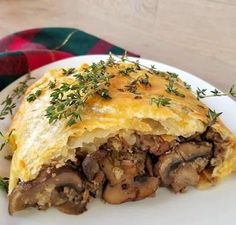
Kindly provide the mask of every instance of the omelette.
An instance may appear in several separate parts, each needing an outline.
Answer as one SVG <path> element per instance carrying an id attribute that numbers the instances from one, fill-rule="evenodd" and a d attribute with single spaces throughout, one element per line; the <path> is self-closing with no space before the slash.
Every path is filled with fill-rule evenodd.
<path id="1" fill-rule="evenodd" d="M 90 65 L 84 64 L 77 68 L 69 68 L 53 69 L 48 72 L 28 89 L 21 105 L 13 119 L 10 129 L 9 143 L 13 153 L 10 172 L 9 189 L 9 213 L 11 214 L 29 207 L 35 207 L 43 211 L 52 206 L 67 214 L 80 214 L 86 210 L 86 205 L 94 198 L 100 198 L 111 204 L 119 204 L 129 201 L 137 201 L 153 195 L 160 187 L 165 187 L 176 193 L 186 192 L 190 186 L 204 188 L 214 185 L 235 170 L 236 160 L 236 138 L 222 123 L 216 113 L 200 102 L 189 86 L 179 78 L 177 74 L 157 71 L 153 68 L 144 67 L 135 62 L 121 61 L 117 62 L 110 58 L 106 62 L 102 61 Z"/>

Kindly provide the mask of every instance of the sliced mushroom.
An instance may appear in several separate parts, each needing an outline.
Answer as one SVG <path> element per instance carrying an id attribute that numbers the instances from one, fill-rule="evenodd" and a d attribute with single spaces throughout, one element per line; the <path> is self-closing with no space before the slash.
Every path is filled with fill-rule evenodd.
<path id="1" fill-rule="evenodd" d="M 153 167 L 152 161 L 150 155 L 147 155 L 146 159 L 145 164 L 147 171 L 148 175 L 150 176 L 154 176 Z"/>
<path id="2" fill-rule="evenodd" d="M 193 142 L 187 142 L 179 145 L 175 148 L 175 152 L 176 151 L 183 157 L 184 161 L 191 161 L 199 157 L 210 157 L 212 153 L 212 144 L 211 144 L 207 142 L 201 142 L 197 143 Z"/>
<path id="3" fill-rule="evenodd" d="M 173 181 L 171 184 L 172 189 L 176 192 L 184 192 L 187 186 L 195 186 L 198 184 L 200 177 L 197 171 L 193 166 L 191 163 L 183 163 L 175 170 L 169 175 L 172 177 L 173 177 Z"/>
<path id="4" fill-rule="evenodd" d="M 87 178 L 87 179 L 91 181 L 99 171 L 100 170 L 99 165 L 96 159 L 95 160 L 92 156 L 88 155 L 89 156 L 86 156 L 82 163 L 82 168 L 84 173 Z"/>
<path id="5" fill-rule="evenodd" d="M 123 170 L 121 168 L 117 167 L 114 166 L 113 163 L 112 159 L 109 157 L 106 158 L 100 162 L 100 166 L 101 166 L 103 172 L 105 173 L 106 177 L 112 185 L 114 185 L 120 183 L 120 180 L 123 174 Z"/>
<path id="6" fill-rule="evenodd" d="M 124 183 L 116 184 L 115 186 L 111 186 L 109 183 L 106 187 L 103 194 L 103 199 L 107 202 L 111 204 L 120 204 L 129 201 L 135 201 L 140 200 L 152 195 L 157 189 L 159 185 L 159 179 L 155 177 L 149 177 L 143 176 L 135 179 L 135 181 L 130 181 L 130 183 Z"/>
<path id="7" fill-rule="evenodd" d="M 82 195 L 75 192 L 73 195 L 73 197 L 71 196 L 72 197 L 68 196 L 66 197 L 71 200 L 64 202 L 66 203 L 60 204 L 57 207 L 58 210 L 67 214 L 76 215 L 80 214 L 87 210 L 85 206 L 89 200 L 89 195 L 88 191 L 84 191 Z M 70 188 L 70 191 L 73 191 L 73 189 L 71 190 Z M 73 198 L 71 199 L 70 199 L 71 197 Z"/>
<path id="8" fill-rule="evenodd" d="M 227 141 L 227 138 L 225 141 L 222 136 L 212 128 L 210 126 L 206 132 L 205 136 L 206 140 L 207 140 L 213 143 L 214 147 L 214 157 L 211 161 L 211 165 L 213 166 L 217 166 L 221 164 L 224 159 L 225 153 L 225 151 L 226 147 L 224 146 Z"/>
<path id="9" fill-rule="evenodd" d="M 141 176 L 135 178 L 135 186 L 137 189 L 137 193 L 135 201 L 136 200 L 140 200 L 150 196 L 154 193 L 155 193 L 158 187 L 159 187 L 160 181 L 159 179 L 155 177 Z"/>
<path id="10" fill-rule="evenodd" d="M 70 206 L 66 211 L 65 206 L 63 210 L 69 213 L 75 213 L 69 210 L 74 203 L 74 207 L 78 207 L 79 204 L 81 210 L 86 210 L 86 203 L 83 198 L 79 197 L 85 192 L 84 190 L 82 181 L 79 175 L 74 171 L 70 169 L 63 167 L 65 168 L 53 169 L 47 169 L 41 172 L 39 176 L 34 181 L 24 183 L 20 183 L 12 192 L 9 197 L 9 213 L 12 214 L 25 208 L 28 207 L 37 205 L 40 209 L 46 209 L 51 206 L 57 206 L 68 203 Z M 69 194 L 67 197 L 64 191 L 64 187 L 68 187 L 67 189 L 73 191 L 77 196 L 77 200 L 73 199 L 74 198 L 70 199 Z"/>
<path id="11" fill-rule="evenodd" d="M 136 188 L 131 184 L 123 183 L 125 184 L 123 184 L 120 183 L 113 186 L 110 185 L 112 184 L 108 184 L 105 188 L 104 192 L 103 193 L 103 199 L 107 202 L 111 204 L 120 204 L 129 201 L 133 201 L 136 197 Z"/>
<path id="12" fill-rule="evenodd" d="M 89 192 L 92 197 L 101 197 L 103 189 L 103 185 L 105 181 L 105 176 L 103 172 L 101 171 L 99 171 L 95 176 L 93 180 L 91 181 L 86 182 L 86 188 Z"/>
<path id="13" fill-rule="evenodd" d="M 159 174 L 161 178 L 163 184 L 167 186 L 172 182 L 172 180 L 169 175 L 169 174 L 172 170 L 176 169 L 178 165 L 182 162 L 183 162 L 183 158 L 177 153 L 176 152 L 172 152 L 161 156 L 159 161 L 157 165 L 159 165 L 154 169 L 159 170 L 155 172 L 155 174 Z"/>
<path id="14" fill-rule="evenodd" d="M 100 161 L 100 166 L 102 170 L 105 174 L 108 180 L 112 186 L 113 186 L 122 182 L 131 180 L 136 176 L 144 172 L 145 162 L 145 153 L 140 154 L 142 153 L 124 154 L 124 155 L 120 153 L 113 153 L 109 156 Z"/>
<path id="15" fill-rule="evenodd" d="M 155 174 L 159 174 L 161 178 L 163 184 L 167 186 L 170 185 L 176 190 L 181 191 L 185 187 L 191 185 L 196 185 L 196 180 L 199 180 L 198 172 L 201 172 L 209 162 L 209 159 L 212 154 L 212 145 L 206 142 L 195 143 L 193 142 L 186 143 L 182 143 L 177 146 L 173 151 L 167 154 L 160 156 L 159 162 L 155 167 Z M 183 166 L 183 164 L 188 162 L 192 162 L 191 166 Z M 174 188 L 178 186 L 182 188 Z M 180 174 L 183 173 L 183 176 Z"/>
<path id="16" fill-rule="evenodd" d="M 170 143 L 166 141 L 165 141 L 159 136 L 147 135 L 144 135 L 140 136 L 140 142 L 139 144 L 142 150 L 144 151 L 148 151 L 153 154 L 158 156 L 166 152 L 170 149 Z"/>

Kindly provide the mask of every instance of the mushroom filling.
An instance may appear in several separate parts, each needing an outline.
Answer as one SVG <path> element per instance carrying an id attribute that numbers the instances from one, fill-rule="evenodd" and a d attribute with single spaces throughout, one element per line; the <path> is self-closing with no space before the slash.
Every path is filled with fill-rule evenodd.
<path id="1" fill-rule="evenodd" d="M 61 211 L 68 214 L 80 214 L 86 210 L 86 206 L 90 199 L 98 197 L 103 199 L 107 202 L 113 204 L 118 204 L 130 201 L 134 201 L 143 199 L 154 194 L 159 186 L 164 186 L 169 188 L 175 192 L 185 192 L 188 186 L 197 186 L 202 175 L 205 169 L 210 169 L 217 165 L 222 158 L 223 152 L 222 143 L 224 142 L 219 134 L 214 132 L 212 129 L 208 129 L 204 134 L 186 138 L 179 137 L 175 141 L 167 142 L 161 136 L 149 135 L 143 135 L 135 133 L 132 142 L 119 135 L 110 138 L 94 152 L 90 154 L 83 153 L 82 149 L 77 150 L 77 162 L 67 162 L 65 166 L 60 168 L 53 168 L 49 167 L 42 170 L 36 179 L 28 182 L 20 182 L 9 196 L 9 212 L 10 214 L 28 207 L 36 207 L 39 209 L 44 210 L 50 207 L 55 207 Z"/>

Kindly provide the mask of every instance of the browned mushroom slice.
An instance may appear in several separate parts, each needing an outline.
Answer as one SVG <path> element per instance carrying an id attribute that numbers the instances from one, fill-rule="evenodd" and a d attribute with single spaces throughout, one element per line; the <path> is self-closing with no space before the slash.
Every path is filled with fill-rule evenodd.
<path id="1" fill-rule="evenodd" d="M 140 200 L 150 196 L 155 193 L 158 187 L 159 187 L 160 181 L 158 178 L 154 177 L 142 176 L 140 176 L 135 178 L 135 186 L 137 189 L 137 193 L 135 201 L 136 200 Z"/>
<path id="2" fill-rule="evenodd" d="M 120 204 L 129 201 L 133 201 L 136 197 L 136 187 L 135 187 L 131 184 L 123 183 L 125 184 L 122 184 L 120 183 L 113 186 L 112 186 L 109 184 L 108 183 L 103 193 L 103 199 L 107 202 L 111 204 Z"/>
<path id="3" fill-rule="evenodd" d="M 66 201 L 62 204 L 57 205 L 57 209 L 67 214 L 77 215 L 80 214 L 86 210 L 86 207 L 85 207 L 89 199 L 89 195 L 88 191 L 84 191 L 83 194 L 78 194 L 78 192 L 73 189 L 66 187 L 64 187 L 63 195 L 67 196 L 66 197 Z"/>
<path id="4" fill-rule="evenodd" d="M 87 155 L 89 156 L 86 156 L 82 163 L 82 168 L 84 173 L 87 178 L 87 179 L 91 181 L 99 171 L 99 165 L 96 159 L 95 159 L 91 156 Z"/>
<path id="5" fill-rule="evenodd" d="M 210 157 L 212 154 L 212 145 L 206 142 L 201 142 L 197 143 L 191 142 L 186 143 L 182 143 L 175 148 L 175 150 L 167 154 L 161 156 L 158 163 L 155 167 L 155 174 L 159 174 L 161 178 L 163 184 L 167 186 L 171 185 L 175 192 L 182 191 L 188 186 L 193 186 L 197 185 L 199 178 L 198 173 L 202 171 L 206 167 L 209 162 Z"/>
<path id="6" fill-rule="evenodd" d="M 107 178 L 112 186 L 113 186 L 122 182 L 122 181 L 126 181 L 131 180 L 137 175 L 138 175 L 138 169 L 136 164 L 130 160 L 127 160 L 119 161 L 116 166 L 111 157 L 108 157 L 101 161 L 101 167 Z"/>
<path id="7" fill-rule="evenodd" d="M 139 142 L 140 148 L 144 151 L 148 151 L 153 154 L 158 156 L 166 152 L 170 149 L 170 143 L 166 141 L 163 140 L 162 137 L 158 136 L 150 135 L 143 135 L 141 136 L 140 137 L 140 144 Z"/>
<path id="8" fill-rule="evenodd" d="M 183 163 L 175 170 L 169 175 L 172 177 L 173 177 L 173 182 L 172 180 L 171 186 L 175 192 L 184 192 L 187 186 L 195 186 L 198 184 L 200 177 L 196 169 L 195 169 L 191 163 Z"/>
<path id="9" fill-rule="evenodd" d="M 124 172 L 121 168 L 117 167 L 114 166 L 113 163 L 112 159 L 109 157 L 106 158 L 100 162 L 101 167 L 106 176 L 106 177 L 112 185 L 114 185 L 120 183 L 121 177 L 122 177 Z"/>
<path id="10" fill-rule="evenodd" d="M 93 180 L 89 181 L 86 182 L 86 188 L 89 192 L 92 197 L 101 197 L 103 189 L 103 185 L 105 181 L 105 177 L 104 173 L 100 170 L 95 176 Z"/>
<path id="11" fill-rule="evenodd" d="M 223 138 L 218 132 L 216 132 L 213 128 L 209 127 L 205 134 L 206 141 L 207 140 L 214 143 L 214 150 L 213 155 L 214 153 L 214 157 L 211 161 L 211 165 L 213 166 L 217 166 L 221 164 L 224 158 L 225 153 L 225 149 L 224 144 L 228 141 L 224 139 Z"/>
<path id="12" fill-rule="evenodd" d="M 109 183 L 106 187 L 103 194 L 103 199 L 107 202 L 111 204 L 120 204 L 129 201 L 135 201 L 143 199 L 152 195 L 157 189 L 159 185 L 159 179 L 155 177 L 140 176 L 142 177 L 136 177 L 135 181 L 131 181 L 128 183 L 122 183 L 111 186 Z"/>
<path id="13" fill-rule="evenodd" d="M 191 142 L 187 142 L 179 145 L 175 148 L 175 152 L 176 151 L 183 157 L 184 161 L 191 161 L 199 157 L 210 157 L 212 154 L 212 144 L 211 144 L 207 142 L 201 142 L 197 143 Z"/>
<path id="14" fill-rule="evenodd" d="M 51 206 L 55 206 L 64 205 L 64 212 L 71 213 L 79 213 L 82 211 L 86 210 L 86 204 L 88 200 L 84 198 L 84 190 L 82 181 L 79 175 L 74 171 L 70 169 L 66 168 L 53 169 L 51 170 L 48 168 L 40 173 L 40 175 L 34 180 L 30 182 L 22 183 L 18 184 L 18 185 L 9 196 L 9 213 L 12 214 L 25 208 L 28 207 L 37 205 L 40 209 L 46 209 Z M 79 205 L 80 210 L 76 212 L 70 210 L 73 204 L 76 209 Z M 65 205 L 68 205 L 68 210 L 65 209 Z"/>
<path id="15" fill-rule="evenodd" d="M 149 176 L 154 176 L 153 167 L 152 161 L 150 155 L 147 155 L 145 163 L 146 169 Z"/>
<path id="16" fill-rule="evenodd" d="M 172 170 L 176 169 L 181 162 L 183 162 L 183 158 L 177 153 L 176 152 L 172 152 L 165 155 L 162 155 L 160 158 L 160 160 L 157 165 L 159 166 L 154 168 L 159 171 L 155 172 L 155 174 L 159 174 L 161 178 L 163 184 L 167 186 L 172 182 L 172 180 L 169 175 Z"/>

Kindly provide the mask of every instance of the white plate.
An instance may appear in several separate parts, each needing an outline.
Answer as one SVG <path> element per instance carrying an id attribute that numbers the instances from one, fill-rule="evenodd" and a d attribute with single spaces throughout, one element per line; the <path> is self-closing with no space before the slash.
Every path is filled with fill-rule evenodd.
<path id="1" fill-rule="evenodd" d="M 236 176 L 233 175 L 217 186 L 204 191 L 193 189 L 189 190 L 186 194 L 174 194 L 164 188 L 160 188 L 157 192 L 155 197 L 136 202 L 131 202 L 119 205 L 109 205 L 97 200 L 88 204 L 88 211 L 78 216 L 71 216 L 63 214 L 54 209 L 50 209 L 45 212 L 38 211 L 34 209 L 29 209 L 10 217 L 7 211 L 8 204 L 6 194 L 0 191 L 0 225 L 47 225 L 51 224 L 62 225 L 86 224 L 93 225 L 120 225 L 129 224 L 142 225 L 147 224 L 174 225 L 220 225 L 224 224 L 231 225 L 236 225 L 235 207 L 236 197 L 235 187 L 236 185 Z M 236 107 L 236 103 L 228 97 L 217 97 L 203 100 L 209 107 L 223 113 L 221 117 L 225 124 L 236 134 L 236 121 L 235 117 Z M 38 78 L 51 68 L 68 67 L 75 67 L 85 62 L 89 63 L 98 61 L 102 59 L 104 60 L 108 57 L 104 55 L 95 55 L 91 56 L 85 56 L 75 57 L 59 61 L 40 68 L 32 72 L 32 75 Z M 193 90 L 199 87 L 211 90 L 215 88 L 206 82 L 190 74 L 170 66 L 144 59 L 140 59 L 141 64 L 149 66 L 153 64 L 160 70 L 174 72 L 180 75 L 183 80 L 192 85 Z M 0 175 L 8 175 L 9 167 L 9 162 L 0 156 Z M 21 78 L 9 86 L 0 93 L 0 103 L 4 99 L 7 94 L 10 93 L 20 80 L 25 78 Z M 5 121 L 0 121 L 0 130 L 6 130 L 11 121 L 10 118 Z M 2 151 L 1 154 L 7 154 Z"/>

